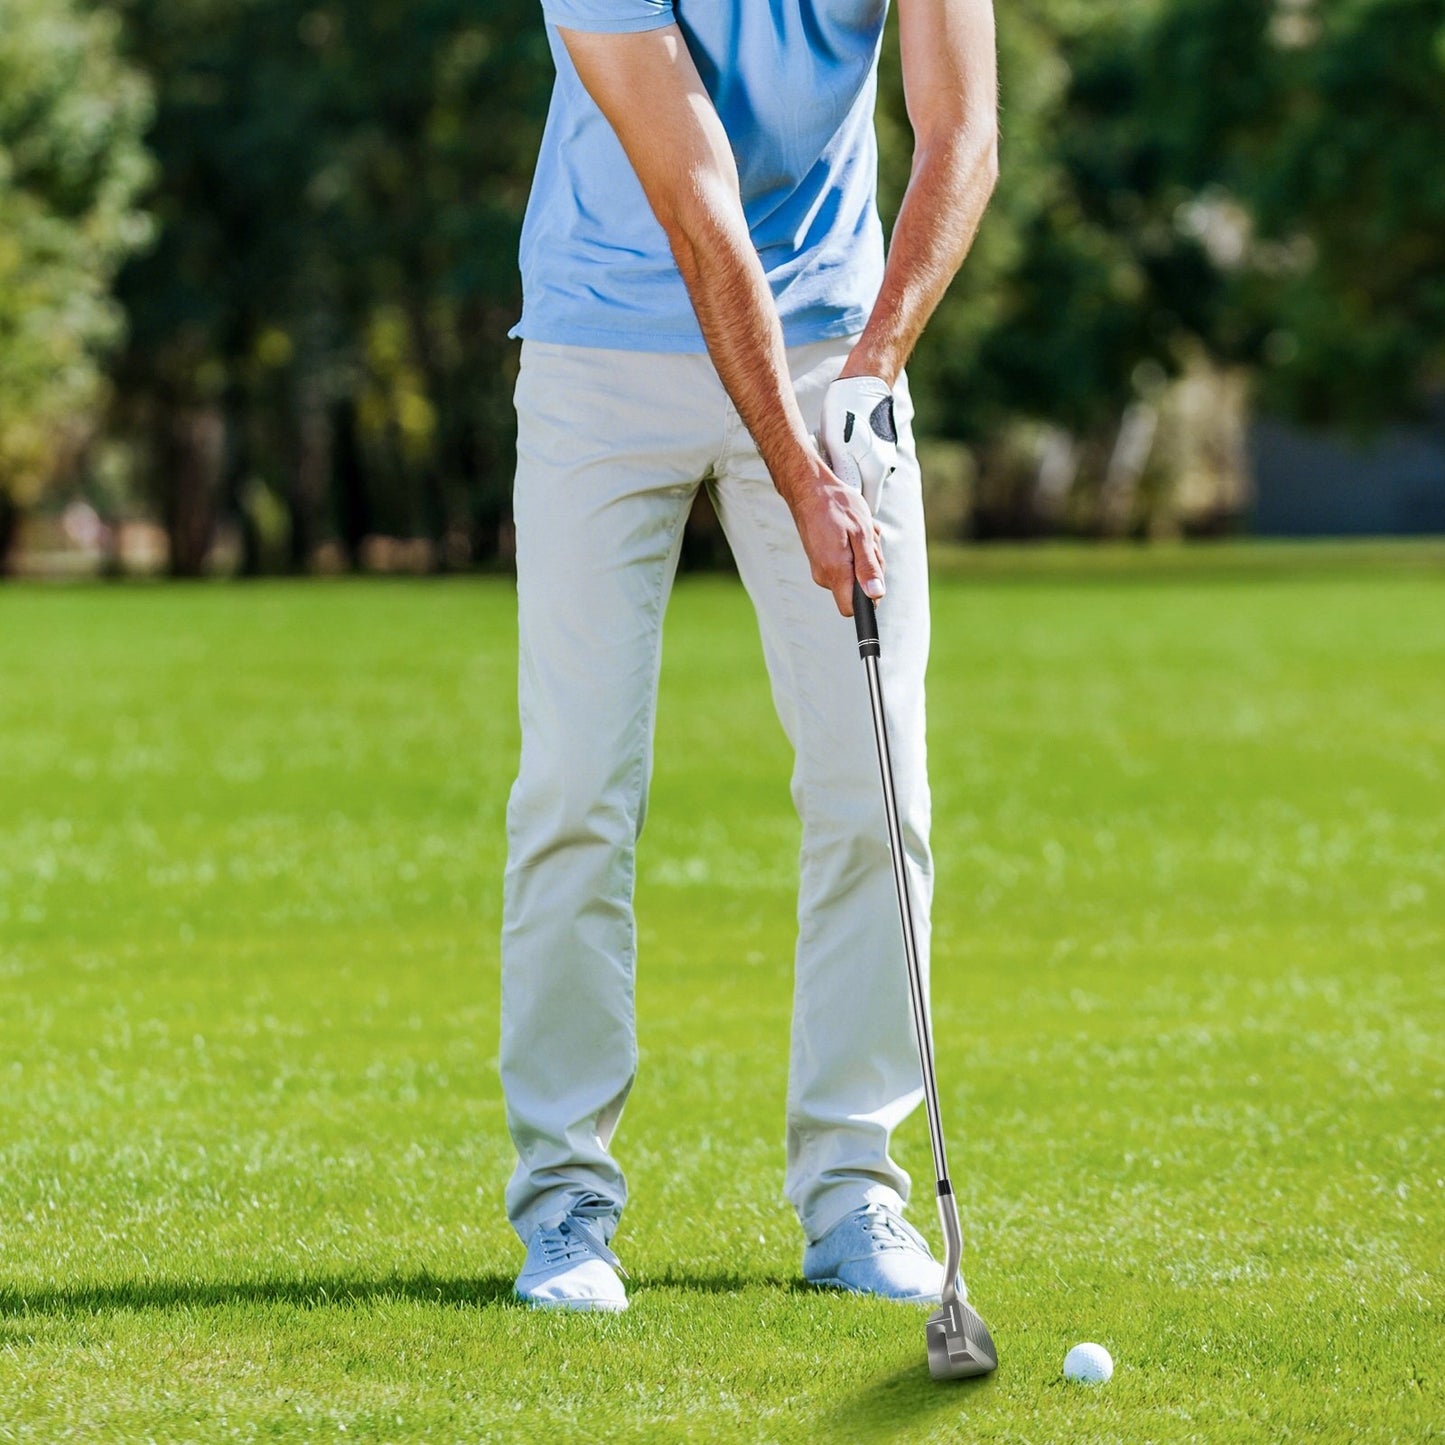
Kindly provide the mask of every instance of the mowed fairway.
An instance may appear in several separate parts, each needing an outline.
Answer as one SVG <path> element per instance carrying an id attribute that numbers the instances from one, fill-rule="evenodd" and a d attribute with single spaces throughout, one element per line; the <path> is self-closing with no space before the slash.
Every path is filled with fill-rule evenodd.
<path id="1" fill-rule="evenodd" d="M 652 807 L 639 861 L 641 1075 L 617 1143 L 634 1192 L 616 1244 L 631 1272 L 632 1310 L 617 1318 L 539 1316 L 510 1302 L 521 1249 L 501 1215 L 510 1154 L 496 1074 L 502 814 L 516 755 L 513 599 L 508 581 L 0 590 L 0 1440 L 1415 1441 L 1441 1433 L 1445 1143 L 1445 578 L 1438 549 L 1215 553 L 1166 562 L 999 554 L 938 569 L 930 700 L 939 885 L 934 994 L 944 1101 L 964 1216 L 968 1281 L 1002 1352 L 993 1380 L 940 1388 L 927 1378 L 921 1312 L 805 1291 L 781 1167 L 797 830 L 787 794 L 788 765 L 746 596 L 728 580 L 683 580 L 669 616 Z M 1114 1351 L 1115 1380 L 1092 1392 L 1061 1381 L 1065 1348 L 1088 1338 Z M 935 1239 L 922 1115 L 900 1142 L 918 1187 L 913 1215 Z"/>

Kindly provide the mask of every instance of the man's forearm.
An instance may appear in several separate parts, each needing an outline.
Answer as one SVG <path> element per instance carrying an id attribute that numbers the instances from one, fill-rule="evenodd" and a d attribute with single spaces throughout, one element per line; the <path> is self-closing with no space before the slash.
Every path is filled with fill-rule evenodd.
<path id="1" fill-rule="evenodd" d="M 686 216 L 670 217 L 666 228 L 676 262 L 691 298 L 711 359 L 778 488 L 790 505 L 797 505 L 799 489 L 816 482 L 822 465 L 812 444 L 792 388 L 780 324 L 762 267 L 746 230 L 725 204 L 709 205 L 704 196 Z"/>
<path id="2" fill-rule="evenodd" d="M 790 508 L 816 583 L 832 591 L 841 613 L 851 615 L 854 580 L 875 600 L 884 594 L 883 567 L 868 508 L 861 495 L 844 486 L 819 455 L 806 429 L 793 388 L 778 314 L 729 176 L 718 175 L 675 193 L 672 204 L 654 204 L 695 310 L 714 367 L 750 433 L 777 489 Z"/>
<path id="3" fill-rule="evenodd" d="M 867 325 L 843 372 L 843 376 L 874 375 L 893 385 L 921 333 L 969 251 L 997 178 L 997 73 L 993 0 L 897 0 L 904 93 L 916 143 L 911 176 L 891 239 L 883 283 Z"/>
<path id="4" fill-rule="evenodd" d="M 755 441 L 774 484 L 792 512 L 815 582 L 831 591 L 841 613 L 851 615 L 855 582 L 874 600 L 884 596 L 883 563 L 869 509 L 860 492 L 843 485 L 814 447 L 797 403 L 776 308 L 737 196 L 735 175 L 726 163 L 696 169 L 690 185 L 670 189 L 653 200 L 654 210 L 665 231 L 719 377 Z"/>
<path id="5" fill-rule="evenodd" d="M 916 154 L 913 171 L 893 232 L 882 286 L 869 321 L 843 369 L 843 376 L 878 375 L 891 386 L 902 371 L 918 339 L 971 247 L 997 177 L 997 154 L 991 117 L 988 122 L 940 136 Z"/>

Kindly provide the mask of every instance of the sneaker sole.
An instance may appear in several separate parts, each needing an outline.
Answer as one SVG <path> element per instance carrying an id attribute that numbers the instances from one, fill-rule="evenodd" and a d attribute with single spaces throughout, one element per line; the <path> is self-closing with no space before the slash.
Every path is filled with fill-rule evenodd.
<path id="1" fill-rule="evenodd" d="M 560 1311 L 620 1313 L 626 1310 L 629 1302 L 599 1299 L 544 1300 L 517 1293 L 517 1300 L 531 1309 Z"/>

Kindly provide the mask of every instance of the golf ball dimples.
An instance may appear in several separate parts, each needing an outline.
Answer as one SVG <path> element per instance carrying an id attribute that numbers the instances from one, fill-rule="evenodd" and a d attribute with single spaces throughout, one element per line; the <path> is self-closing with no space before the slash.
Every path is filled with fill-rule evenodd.
<path id="1" fill-rule="evenodd" d="M 1069 1350 L 1064 1360 L 1064 1374 L 1066 1379 L 1078 1383 L 1097 1384 L 1107 1382 L 1113 1374 L 1113 1361 L 1107 1349 L 1097 1343 L 1079 1343 Z"/>

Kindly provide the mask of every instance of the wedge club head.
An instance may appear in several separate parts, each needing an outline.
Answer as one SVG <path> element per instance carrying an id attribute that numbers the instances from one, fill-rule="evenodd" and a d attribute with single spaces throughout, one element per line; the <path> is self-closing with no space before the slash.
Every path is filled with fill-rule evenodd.
<path id="1" fill-rule="evenodd" d="M 930 1316 L 926 1328 L 927 1349 L 930 1374 L 936 1380 L 972 1378 L 990 1373 L 997 1369 L 997 1353 L 987 1327 L 977 1313 L 960 1299 L 944 1305 Z"/>

